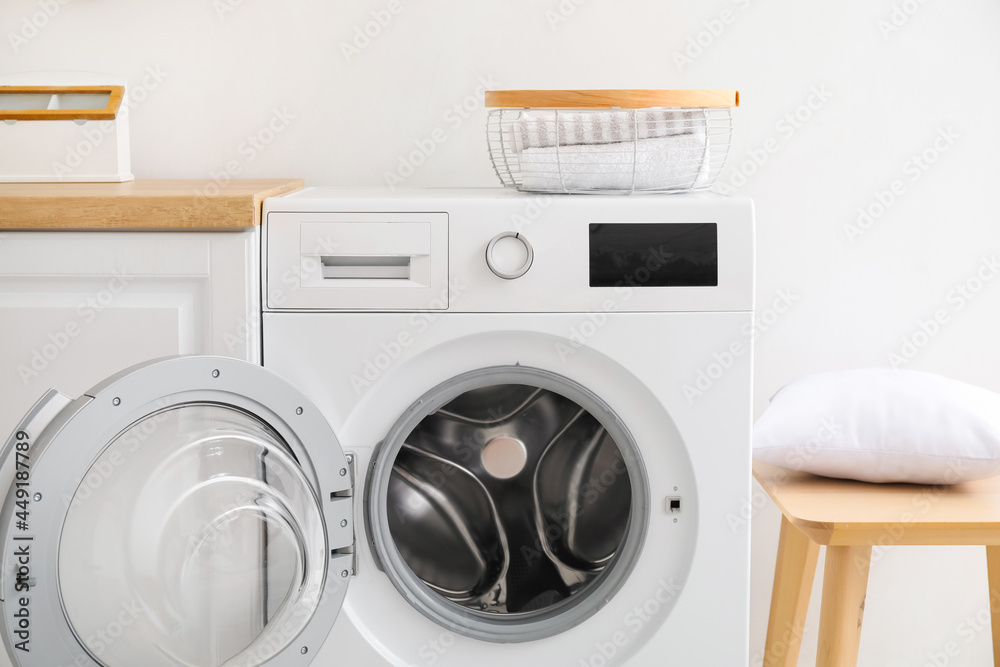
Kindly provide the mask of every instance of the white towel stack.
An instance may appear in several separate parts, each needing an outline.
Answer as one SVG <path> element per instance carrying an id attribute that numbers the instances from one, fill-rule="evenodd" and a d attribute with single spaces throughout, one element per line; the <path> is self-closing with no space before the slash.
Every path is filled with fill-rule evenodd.
<path id="1" fill-rule="evenodd" d="M 640 110 L 632 111 L 560 112 L 557 117 L 537 118 L 526 112 L 518 119 L 513 139 L 519 155 L 523 189 L 554 192 L 598 190 L 678 190 L 696 188 L 707 185 L 710 165 L 706 114 L 701 110 Z"/>

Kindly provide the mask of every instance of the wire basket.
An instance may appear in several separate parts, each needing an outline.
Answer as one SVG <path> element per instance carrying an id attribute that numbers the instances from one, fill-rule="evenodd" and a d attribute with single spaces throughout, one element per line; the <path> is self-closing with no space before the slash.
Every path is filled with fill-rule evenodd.
<path id="1" fill-rule="evenodd" d="M 712 188 L 728 157 L 732 133 L 731 107 L 739 105 L 738 91 L 685 91 L 607 90 L 601 91 L 487 91 L 485 104 L 494 108 L 488 113 L 487 128 L 488 149 L 495 171 L 504 186 L 530 192 L 573 193 L 682 192 Z"/>

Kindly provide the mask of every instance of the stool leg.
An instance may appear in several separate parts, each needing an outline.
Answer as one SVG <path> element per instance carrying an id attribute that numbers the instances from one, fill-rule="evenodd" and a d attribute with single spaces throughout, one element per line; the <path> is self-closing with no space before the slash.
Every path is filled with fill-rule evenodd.
<path id="1" fill-rule="evenodd" d="M 819 546 L 793 525 L 783 516 L 781 527 L 764 654 L 763 667 L 795 667 L 798 660 L 801 639 L 818 559 Z"/>
<path id="2" fill-rule="evenodd" d="M 993 651 L 993 663 L 996 667 L 1000 667 L 1000 546 L 987 545 L 986 549 L 988 572 L 989 597 L 991 616 Z"/>
<path id="3" fill-rule="evenodd" d="M 870 564 L 871 547 L 866 545 L 827 546 L 817 658 L 817 667 L 856 667 L 858 655 Z"/>

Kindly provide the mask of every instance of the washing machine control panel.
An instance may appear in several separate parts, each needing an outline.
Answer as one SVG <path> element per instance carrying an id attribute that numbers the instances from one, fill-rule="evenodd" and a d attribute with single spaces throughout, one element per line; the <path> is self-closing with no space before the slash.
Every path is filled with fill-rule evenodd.
<path id="1" fill-rule="evenodd" d="M 553 195 L 538 197 L 496 189 L 402 190 L 395 192 L 314 188 L 267 200 L 262 242 L 266 265 L 264 288 L 266 311 L 342 311 L 542 313 L 623 311 L 632 312 L 730 312 L 750 310 L 754 302 L 753 209 L 750 199 L 712 195 L 630 197 Z"/>
<path id="2" fill-rule="evenodd" d="M 530 268 L 533 261 L 533 248 L 526 238 L 518 232 L 504 232 L 494 237 L 488 244 L 486 252 L 486 262 L 492 272 L 498 277 L 509 280 L 515 279 L 525 274 Z"/>

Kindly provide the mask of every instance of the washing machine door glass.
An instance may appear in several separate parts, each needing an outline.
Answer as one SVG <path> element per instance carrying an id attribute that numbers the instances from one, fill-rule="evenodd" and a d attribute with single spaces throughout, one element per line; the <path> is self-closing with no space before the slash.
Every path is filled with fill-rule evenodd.
<path id="1" fill-rule="evenodd" d="M 111 667 L 196 665 L 202 667 L 308 664 L 337 613 L 321 613 L 320 602 L 327 591 L 338 608 L 346 583 L 340 559 L 331 578 L 331 554 L 349 550 L 344 531 L 328 536 L 327 524 L 349 522 L 350 484 L 346 460 L 318 412 L 291 386 L 261 368 L 229 360 L 190 357 L 131 371 L 89 395 L 69 403 L 41 428 L 26 419 L 5 450 L 4 473 L 13 472 L 12 489 L 1 518 L 7 545 L 5 571 L 10 571 L 11 553 L 21 546 L 25 569 L 5 583 L 5 641 L 19 665 L 95 664 Z M 33 621 L 25 632 L 17 613 L 30 608 Z M 206 378 L 177 391 L 187 375 Z M 314 452 L 332 469 L 318 474 Z M 153 390 L 165 380 L 167 392 Z M 80 446 L 94 454 L 80 456 Z"/>
<path id="2" fill-rule="evenodd" d="M 278 627 L 294 638 L 315 611 L 324 575 L 325 542 L 320 507 L 310 485 L 282 438 L 252 415 L 224 406 L 199 404 L 165 410 L 137 422 L 112 442 L 93 464 L 71 500 L 59 547 L 59 577 L 65 612 L 78 638 L 99 637 L 110 617 L 129 624 L 129 631 L 94 647 L 101 663 L 109 667 L 236 664 L 253 667 L 267 660 L 256 648 Z"/>

